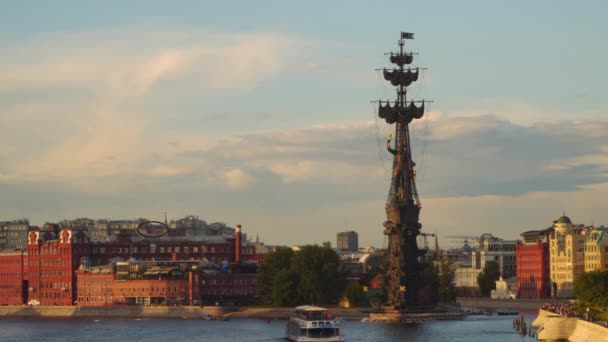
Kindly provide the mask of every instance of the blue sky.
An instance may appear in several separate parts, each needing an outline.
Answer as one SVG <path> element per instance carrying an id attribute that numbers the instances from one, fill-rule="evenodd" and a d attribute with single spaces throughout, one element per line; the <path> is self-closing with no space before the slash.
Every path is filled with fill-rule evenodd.
<path id="1" fill-rule="evenodd" d="M 348 228 L 359 231 L 362 245 L 383 246 L 382 225 L 391 161 L 382 146 L 390 128 L 377 119 L 369 100 L 392 97 L 394 92 L 374 69 L 388 65 L 383 53 L 395 49 L 400 31 L 416 32 L 408 47 L 419 53 L 414 64 L 430 68 L 410 89 L 409 96 L 434 100 L 429 112 L 412 127 L 424 231 L 437 232 L 446 245 L 445 235 L 476 235 L 487 231 L 506 238 L 516 238 L 523 230 L 546 227 L 564 210 L 576 223 L 608 224 L 608 214 L 603 210 L 608 186 L 608 122 L 605 117 L 608 101 L 603 92 L 607 73 L 608 48 L 604 41 L 606 4 L 602 1 L 571 2 L 561 1 L 507 2 L 471 1 L 385 2 L 374 4 L 365 1 L 299 2 L 110 1 L 84 4 L 78 1 L 30 2 L 4 2 L 0 14 L 0 160 L 0 219 L 30 218 L 33 223 L 83 216 L 95 218 L 160 218 L 165 210 L 174 218 L 193 213 L 207 220 L 238 224 L 270 244 L 335 242 L 335 233 Z"/>

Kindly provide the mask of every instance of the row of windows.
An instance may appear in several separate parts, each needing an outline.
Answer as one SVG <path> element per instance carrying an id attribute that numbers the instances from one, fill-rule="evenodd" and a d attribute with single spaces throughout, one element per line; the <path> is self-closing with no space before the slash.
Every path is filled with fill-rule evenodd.
<path id="1" fill-rule="evenodd" d="M 88 302 L 105 303 L 112 303 L 112 301 L 113 297 L 111 296 L 108 297 L 104 296 L 79 296 L 78 299 L 79 302 L 85 302 L 90 303 Z"/>
<path id="2" fill-rule="evenodd" d="M 206 291 L 207 296 L 208 295 L 256 295 L 257 293 L 257 289 L 253 288 L 248 288 L 226 289 L 210 289 Z"/>
<path id="3" fill-rule="evenodd" d="M 42 255 L 64 255 L 69 254 L 70 250 L 70 248 L 66 246 L 65 247 L 59 248 L 44 248 L 46 247 L 41 248 L 40 253 Z"/>
<path id="4" fill-rule="evenodd" d="M 7 258 L 7 257 L 2 258 L 2 256 L 0 256 L 0 265 L 14 265 L 21 266 L 21 256 Z"/>
<path id="5" fill-rule="evenodd" d="M 40 284 L 40 288 L 43 289 L 50 289 L 65 290 L 69 290 L 70 286 L 70 282 L 41 282 Z"/>
<path id="6" fill-rule="evenodd" d="M 523 271 L 527 271 L 531 270 L 533 271 L 535 270 L 540 271 L 541 269 L 541 265 L 539 264 L 520 264 L 518 268 L 518 270 Z"/>
<path id="7" fill-rule="evenodd" d="M 27 233 L 24 234 L 24 232 L 1 232 L 0 235 L 1 236 L 15 237 L 22 236 L 26 236 Z"/>
<path id="8" fill-rule="evenodd" d="M 254 285 L 257 283 L 256 279 L 238 279 L 230 280 L 218 279 L 220 280 L 212 279 L 203 279 L 203 284 L 214 285 Z"/>
<path id="9" fill-rule="evenodd" d="M 561 273 L 557 273 L 559 274 L 555 274 L 552 278 L 559 280 L 568 281 L 572 281 L 573 275 L 570 273 L 565 273 L 567 274 Z"/>
<path id="10" fill-rule="evenodd" d="M 585 260 L 587 261 L 596 260 L 601 260 L 601 256 L 599 254 L 595 254 L 593 255 L 589 255 L 585 256 Z M 606 254 L 604 259 L 608 261 L 608 254 Z"/>
<path id="11" fill-rule="evenodd" d="M 16 272 L 0 272 L 0 277 L 19 277 L 21 274 L 22 273 L 18 271 Z"/>
<path id="12" fill-rule="evenodd" d="M 48 259 L 44 258 L 40 260 L 40 264 L 43 266 L 69 266 L 71 261 L 64 258 L 56 258 Z M 33 259 L 35 260 L 31 260 L 31 264 L 35 264 L 37 260 Z"/>
<path id="13" fill-rule="evenodd" d="M 41 271 L 40 274 L 41 278 L 47 278 L 54 277 L 52 278 L 61 277 L 67 277 L 72 275 L 72 271 L 56 270 L 44 270 L 46 271 Z"/>
<path id="14" fill-rule="evenodd" d="M 63 292 L 41 292 L 41 298 L 44 299 L 54 299 L 71 298 L 71 293 L 62 291 Z"/>
<path id="15" fill-rule="evenodd" d="M 163 287 L 143 287 L 139 288 L 125 287 L 127 288 L 119 287 L 117 292 L 130 294 L 145 293 L 179 293 L 183 294 L 187 288 L 174 286 L 175 287 L 165 286 Z M 80 290 L 88 293 L 102 292 L 106 292 L 110 288 L 103 289 L 98 287 L 90 287 Z M 106 291 L 101 291 L 105 289 Z"/>

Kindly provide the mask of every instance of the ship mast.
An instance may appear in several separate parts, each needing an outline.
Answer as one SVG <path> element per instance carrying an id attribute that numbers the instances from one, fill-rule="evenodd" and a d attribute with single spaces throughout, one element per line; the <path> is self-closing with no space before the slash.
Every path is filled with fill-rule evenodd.
<path id="1" fill-rule="evenodd" d="M 379 101 L 378 115 L 390 125 L 395 124 L 394 134 L 395 138 L 393 146 L 390 134 L 387 143 L 387 149 L 394 157 L 391 183 L 385 209 L 387 214 L 387 219 L 384 223 L 384 234 L 388 236 L 389 240 L 388 252 L 389 262 L 387 273 L 388 303 L 400 309 L 413 308 L 431 304 L 430 285 L 425 283 L 424 266 L 420 261 L 423 252 L 418 248 L 416 240 L 420 232 L 419 214 L 421 207 L 415 182 L 415 164 L 412 159 L 409 129 L 409 125 L 412 120 L 421 118 L 424 114 L 425 101 L 406 101 L 407 87 L 418 79 L 421 68 L 404 67 L 413 62 L 413 53 L 407 53 L 404 49 L 405 39 L 413 39 L 413 33 L 402 32 L 399 42 L 399 53 L 390 53 L 390 62 L 397 65 L 392 70 L 382 69 L 384 78 L 396 87 L 397 97 L 396 101 Z"/>

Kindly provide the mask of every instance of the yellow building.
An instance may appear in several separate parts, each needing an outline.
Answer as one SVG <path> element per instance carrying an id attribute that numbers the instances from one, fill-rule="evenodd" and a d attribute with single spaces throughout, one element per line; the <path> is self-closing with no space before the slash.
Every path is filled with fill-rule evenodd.
<path id="1" fill-rule="evenodd" d="M 604 271 L 608 270 L 608 230 L 603 227 L 599 228 L 591 228 L 588 232 L 585 246 L 584 265 L 584 271 L 588 272 L 597 270 Z"/>
<path id="2" fill-rule="evenodd" d="M 575 278 L 584 272 L 585 268 L 584 256 L 585 252 L 586 232 L 584 228 L 580 227 L 575 227 L 567 216 L 562 216 L 555 221 L 553 226 L 554 230 L 549 238 L 550 246 L 550 277 L 552 285 L 551 290 L 552 297 L 565 298 L 574 298 L 573 283 Z"/>

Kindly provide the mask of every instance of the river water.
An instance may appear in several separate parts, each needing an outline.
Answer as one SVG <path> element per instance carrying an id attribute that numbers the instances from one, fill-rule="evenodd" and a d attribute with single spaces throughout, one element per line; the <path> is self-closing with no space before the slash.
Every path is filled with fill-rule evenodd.
<path id="1" fill-rule="evenodd" d="M 168 341 L 172 342 L 193 341 L 209 341 L 213 342 L 236 341 L 283 341 L 284 328 L 286 324 L 285 320 L 268 321 L 259 319 L 236 319 L 229 321 L 151 319 L 41 319 L 28 318 L 24 319 L 2 318 L 0 322 L 0 341 L 33 341 L 58 342 L 81 341 L 85 342 L 104 341 L 118 342 L 123 341 L 133 342 L 140 341 Z M 512 327 L 512 320 L 517 316 L 471 316 L 461 320 L 449 321 L 435 321 L 406 326 L 398 324 L 372 323 L 364 323 L 356 321 L 341 321 L 340 326 L 347 341 L 445 341 L 488 342 L 533 341 L 533 339 L 517 334 Z M 527 316 L 527 321 L 531 322 L 532 316 Z"/>

